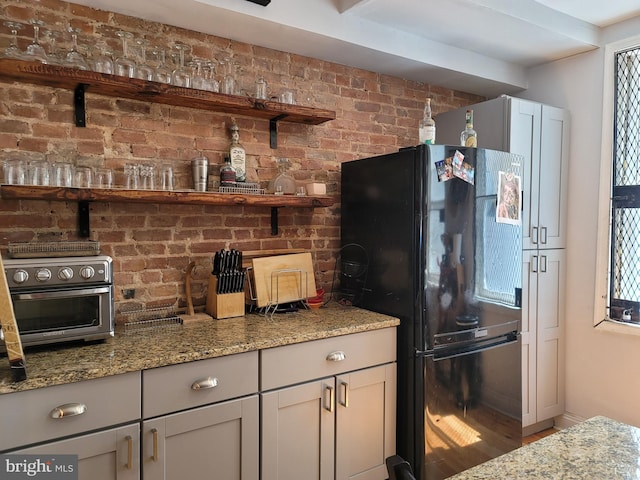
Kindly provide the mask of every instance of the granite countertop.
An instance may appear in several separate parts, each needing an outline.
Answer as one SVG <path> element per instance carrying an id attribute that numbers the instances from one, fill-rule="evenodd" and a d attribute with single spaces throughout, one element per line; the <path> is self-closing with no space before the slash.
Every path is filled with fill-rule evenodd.
<path id="1" fill-rule="evenodd" d="M 600 480 L 625 480 L 640 479 L 640 429 L 602 416 L 597 416 L 482 464 L 454 476 L 450 480 L 516 479 L 537 480 L 583 480 L 587 479 Z"/>
<path id="2" fill-rule="evenodd" d="M 27 373 L 28 379 L 22 382 L 12 382 L 8 360 L 0 358 L 0 394 L 9 393 L 69 383 L 175 364 L 343 335 L 396 326 L 400 323 L 396 318 L 332 302 L 324 308 L 270 316 L 251 314 L 235 318 L 206 320 L 131 332 L 117 326 L 115 336 L 103 342 L 43 348 L 25 351 Z"/>

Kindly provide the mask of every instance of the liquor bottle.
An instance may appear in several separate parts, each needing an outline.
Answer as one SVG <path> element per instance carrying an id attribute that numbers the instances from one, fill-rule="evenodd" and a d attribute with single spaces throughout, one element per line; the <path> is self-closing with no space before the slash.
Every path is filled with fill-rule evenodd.
<path id="1" fill-rule="evenodd" d="M 427 98 L 426 103 L 424 109 L 423 118 L 420 122 L 419 129 L 419 142 L 422 144 L 435 144 L 436 131 L 436 127 L 435 122 L 432 117 L 431 107 L 430 103 L 432 98 Z"/>
<path id="2" fill-rule="evenodd" d="M 224 187 L 235 186 L 236 182 L 236 171 L 232 165 L 230 156 L 225 156 L 223 165 L 220 169 L 220 185 Z"/>
<path id="3" fill-rule="evenodd" d="M 235 171 L 235 182 L 244 182 L 246 179 L 246 157 L 245 150 L 239 142 L 239 130 L 237 124 L 234 122 L 230 128 L 231 130 L 231 142 L 229 150 L 229 155 L 231 160 L 231 164 Z"/>
<path id="4" fill-rule="evenodd" d="M 473 127 L 473 110 L 466 110 L 466 125 L 465 129 L 461 132 L 460 139 L 461 146 L 472 147 L 477 147 L 477 134 Z"/>

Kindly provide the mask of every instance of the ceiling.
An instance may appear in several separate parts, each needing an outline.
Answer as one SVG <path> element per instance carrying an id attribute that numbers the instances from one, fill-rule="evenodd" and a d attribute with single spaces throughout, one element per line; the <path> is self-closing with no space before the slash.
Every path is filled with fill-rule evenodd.
<path id="1" fill-rule="evenodd" d="M 75 3 L 142 18 L 266 47 L 477 94 L 490 97 L 520 91 L 527 87 L 526 68 L 599 47 L 602 28 L 640 15 L 640 1 L 633 0 L 274 0 L 266 7 L 242 0 L 70 0 Z"/>

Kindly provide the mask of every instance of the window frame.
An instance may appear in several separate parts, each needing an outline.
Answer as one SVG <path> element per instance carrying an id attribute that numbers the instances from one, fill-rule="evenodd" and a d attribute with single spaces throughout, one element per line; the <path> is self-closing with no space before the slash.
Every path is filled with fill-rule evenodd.
<path id="1" fill-rule="evenodd" d="M 604 69 L 602 121 L 602 137 L 600 163 L 599 206 L 598 217 L 596 260 L 596 270 L 593 323 L 595 328 L 599 330 L 635 335 L 640 335 L 640 325 L 624 323 L 609 317 L 608 309 L 610 286 L 610 271 L 612 228 L 611 219 L 612 209 L 614 149 L 614 143 L 616 84 L 615 57 L 616 53 L 636 47 L 640 47 L 640 35 L 607 44 L 604 49 Z"/>

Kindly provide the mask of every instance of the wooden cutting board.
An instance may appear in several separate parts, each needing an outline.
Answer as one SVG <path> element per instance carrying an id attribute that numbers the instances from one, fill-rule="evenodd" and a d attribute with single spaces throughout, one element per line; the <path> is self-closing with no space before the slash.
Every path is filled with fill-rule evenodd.
<path id="1" fill-rule="evenodd" d="M 12 376 L 14 381 L 22 381 L 27 379 L 23 350 L 16 321 L 5 272 L 1 256 L 0 259 L 0 323 L 4 336 L 4 340 L 10 365 Z"/>
<path id="2" fill-rule="evenodd" d="M 316 296 L 316 286 L 311 253 L 307 252 L 295 254 L 263 257 L 252 259 L 253 275 L 257 307 L 262 307 L 293 302 Z"/>

